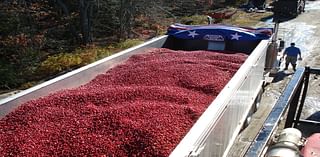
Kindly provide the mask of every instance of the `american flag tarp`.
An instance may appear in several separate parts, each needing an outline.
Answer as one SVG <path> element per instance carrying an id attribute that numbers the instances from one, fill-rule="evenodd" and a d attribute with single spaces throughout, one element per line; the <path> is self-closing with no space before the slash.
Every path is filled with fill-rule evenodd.
<path id="1" fill-rule="evenodd" d="M 167 35 L 169 35 L 182 39 L 196 39 L 200 40 L 219 41 L 233 40 L 244 41 L 248 41 L 261 40 L 268 39 L 271 37 L 273 29 L 271 28 L 257 28 L 243 27 L 239 27 L 224 25 L 214 24 L 216 25 L 190 25 L 178 24 L 174 24 L 169 27 L 167 31 Z"/>

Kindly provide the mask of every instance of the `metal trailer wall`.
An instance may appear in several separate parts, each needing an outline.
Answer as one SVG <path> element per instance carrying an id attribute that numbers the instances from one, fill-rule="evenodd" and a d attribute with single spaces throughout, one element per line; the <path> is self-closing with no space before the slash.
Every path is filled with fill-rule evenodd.
<path id="1" fill-rule="evenodd" d="M 264 80 L 264 69 L 267 49 L 269 44 L 269 40 L 262 40 L 256 48 L 236 73 L 207 109 L 201 116 L 195 124 L 171 154 L 170 157 L 184 157 L 188 156 L 207 157 L 217 157 L 226 156 L 234 141 L 241 129 L 251 108 L 252 108 L 257 96 L 262 88 Z"/>
<path id="2" fill-rule="evenodd" d="M 267 48 L 269 44 L 269 40 L 262 40 L 228 83 L 183 139 L 170 156 L 175 157 L 188 156 L 199 153 L 201 157 L 208 156 L 225 156 L 239 132 L 258 94 L 262 88 L 264 77 L 263 75 Z M 104 73 L 109 69 L 125 61 L 134 54 L 140 53 L 147 48 L 158 48 L 163 46 L 168 36 L 162 36 L 145 43 L 123 51 L 63 75 L 26 90 L 0 101 L 0 118 L 2 118 L 20 105 L 30 100 L 45 96 L 60 90 L 74 88 L 89 82 L 99 74 Z"/>

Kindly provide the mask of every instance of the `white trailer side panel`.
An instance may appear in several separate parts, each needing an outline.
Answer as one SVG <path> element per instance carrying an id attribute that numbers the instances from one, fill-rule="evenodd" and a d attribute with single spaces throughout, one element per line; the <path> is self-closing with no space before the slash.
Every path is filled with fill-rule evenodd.
<path id="1" fill-rule="evenodd" d="M 264 70 L 267 48 L 269 44 L 269 40 L 262 40 L 259 44 L 240 68 L 228 83 L 194 125 L 180 143 L 171 154 L 170 157 L 185 157 L 189 156 L 210 157 L 217 157 L 226 156 L 227 153 L 243 125 L 248 114 L 257 96 L 262 88 L 264 77 Z"/>

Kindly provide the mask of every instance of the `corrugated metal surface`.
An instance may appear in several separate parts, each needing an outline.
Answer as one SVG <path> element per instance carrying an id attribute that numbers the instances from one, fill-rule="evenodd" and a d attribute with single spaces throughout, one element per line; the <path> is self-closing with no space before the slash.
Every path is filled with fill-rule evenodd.
<path id="1" fill-rule="evenodd" d="M 170 156 L 173 157 L 189 156 L 212 157 L 217 157 L 226 156 L 227 153 L 245 121 L 247 115 L 253 104 L 257 95 L 262 87 L 265 61 L 266 57 L 266 53 L 269 41 L 265 40 L 260 43 L 233 77 L 226 86 L 203 114 L 176 148 Z"/>

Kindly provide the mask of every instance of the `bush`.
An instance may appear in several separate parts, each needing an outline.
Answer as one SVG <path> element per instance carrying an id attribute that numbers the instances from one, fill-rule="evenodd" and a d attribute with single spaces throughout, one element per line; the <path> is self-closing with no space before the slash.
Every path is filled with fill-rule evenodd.
<path id="1" fill-rule="evenodd" d="M 71 53 L 60 53 L 49 57 L 41 63 L 40 64 L 37 71 L 38 71 L 39 75 L 44 76 L 42 77 L 48 76 L 55 75 L 59 73 L 63 73 L 65 71 L 69 71 L 76 68 L 89 64 L 104 57 L 109 56 L 113 53 L 106 48 L 94 47 L 92 48 L 80 48 Z"/>
<path id="2" fill-rule="evenodd" d="M 4 61 L 0 60 L 0 88 L 1 90 L 5 89 L 6 90 L 18 87 L 22 83 L 26 80 L 22 79 L 21 74 L 17 69 L 17 68 L 9 63 L 8 63 Z"/>
<path id="3" fill-rule="evenodd" d="M 115 45 L 115 48 L 124 49 L 126 49 L 137 45 L 143 43 L 143 41 L 138 39 L 128 39 Z"/>
<path id="4" fill-rule="evenodd" d="M 70 53 L 61 53 L 53 56 L 49 56 L 46 60 L 41 63 L 38 69 L 41 74 L 47 76 L 56 74 L 63 71 L 68 70 L 74 67 L 79 65 L 82 61 L 82 60 L 78 54 L 75 55 Z"/>
<path id="5" fill-rule="evenodd" d="M 3 12 L 0 12 L 0 35 L 3 36 L 13 35 L 18 32 L 18 27 L 21 25 L 20 20 L 20 19 L 17 15 Z"/>
<path id="6" fill-rule="evenodd" d="M 98 60 L 105 57 L 109 56 L 113 54 L 113 52 L 112 52 L 107 48 L 97 48 L 96 51 L 97 53 L 96 60 Z"/>
<path id="7" fill-rule="evenodd" d="M 197 25 L 208 24 L 207 20 L 207 16 L 201 15 L 194 15 L 192 16 L 182 17 L 180 23 L 192 25 Z"/>

